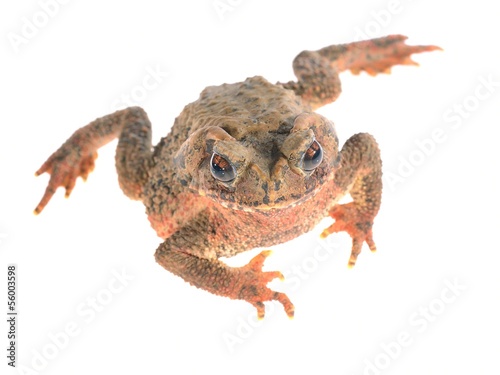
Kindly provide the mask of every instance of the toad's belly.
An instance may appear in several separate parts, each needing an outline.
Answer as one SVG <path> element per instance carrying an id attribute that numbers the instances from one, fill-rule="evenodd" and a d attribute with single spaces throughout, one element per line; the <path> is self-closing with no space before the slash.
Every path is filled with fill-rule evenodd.
<path id="1" fill-rule="evenodd" d="M 194 255 L 207 258 L 230 257 L 242 252 L 257 248 L 268 247 L 289 241 L 312 230 L 323 218 L 327 217 L 331 208 L 336 205 L 348 190 L 342 191 L 334 182 L 330 182 L 312 197 L 298 204 L 284 208 L 255 211 L 242 210 L 225 207 L 209 198 L 193 193 L 182 193 L 174 197 L 164 194 L 162 189 L 155 191 L 146 198 L 147 214 L 153 228 L 160 237 L 168 241 L 171 236 L 178 232 L 180 236 L 186 236 L 186 243 L 192 244 L 187 248 L 180 249 Z"/>
<path id="2" fill-rule="evenodd" d="M 274 209 L 266 211 L 246 212 L 217 207 L 214 213 L 217 229 L 226 233 L 231 233 L 231 246 L 222 246 L 217 253 L 218 256 L 228 257 L 244 251 L 259 247 L 268 247 L 289 241 L 312 230 L 322 219 L 328 216 L 328 212 L 344 195 L 332 189 L 324 189 L 312 198 L 292 207 L 281 209 Z"/>

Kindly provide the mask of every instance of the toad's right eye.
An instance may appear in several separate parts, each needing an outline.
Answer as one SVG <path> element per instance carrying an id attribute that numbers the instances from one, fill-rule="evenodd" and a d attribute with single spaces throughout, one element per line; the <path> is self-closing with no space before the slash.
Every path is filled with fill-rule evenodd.
<path id="1" fill-rule="evenodd" d="M 212 176 L 216 179 L 222 182 L 229 182 L 235 179 L 236 175 L 235 169 L 230 162 L 220 155 L 215 153 L 211 156 L 210 164 L 210 168 Z"/>

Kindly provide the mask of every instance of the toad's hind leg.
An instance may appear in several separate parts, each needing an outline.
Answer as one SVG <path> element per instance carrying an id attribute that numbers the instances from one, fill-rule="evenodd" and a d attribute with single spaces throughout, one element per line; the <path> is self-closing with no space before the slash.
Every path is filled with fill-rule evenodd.
<path id="1" fill-rule="evenodd" d="M 311 105 L 314 109 L 335 101 L 341 92 L 341 85 L 338 75 L 341 71 L 349 70 L 355 74 L 364 71 L 373 76 L 379 73 L 389 73 L 392 66 L 397 65 L 418 65 L 409 57 L 414 53 L 426 52 L 441 49 L 436 46 L 409 46 L 404 43 L 407 37 L 400 35 L 392 35 L 384 37 L 352 43 L 329 46 L 316 51 L 303 51 L 294 59 L 293 66 L 294 72 L 298 79 L 298 82 L 291 81 L 282 85 L 286 88 L 294 90 L 306 102 Z"/>
<path id="2" fill-rule="evenodd" d="M 130 107 L 97 119 L 76 131 L 58 150 L 54 152 L 36 172 L 37 176 L 46 172 L 50 174 L 50 179 L 44 195 L 35 209 L 36 214 L 40 213 L 51 199 L 58 187 L 65 187 L 67 198 L 75 185 L 77 177 L 81 177 L 85 180 L 94 167 L 94 161 L 97 156 L 97 150 L 114 139 L 119 138 L 118 146 L 116 154 L 116 165 L 120 185 L 125 194 L 133 199 L 141 199 L 143 186 L 147 179 L 149 170 L 153 163 L 151 145 L 151 125 L 144 110 L 138 107 Z"/>
<path id="3" fill-rule="evenodd" d="M 115 156 L 115 161 L 120 187 L 125 194 L 132 199 L 142 200 L 143 188 L 149 177 L 149 172 L 153 164 L 152 137 L 151 124 L 145 111 L 139 107 L 130 107 L 130 112 L 126 117 L 124 127 L 119 136 L 118 144 Z"/>

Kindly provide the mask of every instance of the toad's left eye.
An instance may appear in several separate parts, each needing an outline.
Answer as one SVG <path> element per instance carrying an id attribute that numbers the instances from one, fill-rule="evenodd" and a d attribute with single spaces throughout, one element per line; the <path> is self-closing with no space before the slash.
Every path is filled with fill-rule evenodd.
<path id="1" fill-rule="evenodd" d="M 224 182 L 229 182 L 235 179 L 236 175 L 236 171 L 229 161 L 225 159 L 225 158 L 218 154 L 214 153 L 211 158 L 210 163 L 210 168 L 212 176 L 218 180 Z"/>
<path id="2" fill-rule="evenodd" d="M 313 171 L 321 162 L 323 158 L 323 151 L 320 145 L 317 141 L 314 141 L 305 153 L 302 159 L 302 169 L 307 172 Z"/>

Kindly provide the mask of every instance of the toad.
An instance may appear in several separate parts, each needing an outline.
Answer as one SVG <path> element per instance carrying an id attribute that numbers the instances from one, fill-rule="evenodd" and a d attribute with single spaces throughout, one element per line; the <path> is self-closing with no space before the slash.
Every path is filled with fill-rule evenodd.
<path id="1" fill-rule="evenodd" d="M 292 62 L 297 81 L 273 84 L 258 76 L 236 83 L 207 87 L 196 101 L 187 105 L 176 119 L 169 134 L 152 148 L 150 122 L 142 107 L 130 107 L 97 119 L 79 129 L 36 171 L 36 175 L 49 172 L 50 179 L 44 195 L 35 210 L 35 214 L 41 213 L 59 186 L 63 187 L 69 197 L 78 176 L 85 180 L 93 168 L 99 147 L 118 137 L 116 165 L 120 187 L 129 198 L 143 201 L 151 225 L 163 241 L 155 252 L 156 261 L 166 269 L 193 285 L 217 295 L 247 301 L 255 307 L 260 319 L 265 315 L 264 301 L 279 300 L 289 318 L 294 315 L 294 307 L 286 294 L 267 288 L 268 281 L 284 277 L 280 272 L 261 270 L 270 250 L 262 251 L 243 267 L 230 267 L 220 260 L 245 251 L 283 243 L 312 230 L 323 218 L 330 216 L 335 221 L 322 232 L 322 237 L 344 230 L 352 237 L 352 249 L 348 264 L 352 268 L 365 242 L 371 251 L 377 250 L 372 233 L 373 221 L 379 210 L 382 190 L 382 165 L 375 137 L 365 133 L 354 134 L 340 147 L 333 123 L 313 110 L 336 100 L 342 90 L 338 73 L 349 70 L 355 74 L 364 71 L 371 75 L 389 72 L 393 65 L 415 65 L 411 54 L 440 49 L 435 46 L 409 46 L 402 35 L 391 35 L 386 37 L 326 47 L 316 51 L 303 51 Z M 353 201 L 343 204 L 337 203 L 347 193 Z"/>

